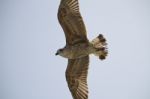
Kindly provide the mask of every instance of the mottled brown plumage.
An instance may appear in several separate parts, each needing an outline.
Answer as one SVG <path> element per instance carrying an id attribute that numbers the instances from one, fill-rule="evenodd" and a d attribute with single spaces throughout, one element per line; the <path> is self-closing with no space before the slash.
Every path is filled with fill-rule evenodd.
<path id="1" fill-rule="evenodd" d="M 70 46 L 75 44 L 83 42 L 84 43 L 88 43 L 88 40 L 86 34 L 86 29 L 83 20 L 79 11 L 79 7 L 78 0 L 61 0 L 61 2 L 59 8 L 58 15 L 58 19 L 64 31 L 66 38 L 66 45 L 70 45 Z M 87 56 L 77 59 L 68 59 L 68 66 L 66 72 L 66 77 L 68 84 L 68 86 L 71 92 L 74 99 L 88 99 L 88 93 L 87 80 L 87 76 L 89 60 L 89 56 Z"/>
<path id="2" fill-rule="evenodd" d="M 88 70 L 89 60 L 89 56 L 86 56 L 81 58 L 75 59 L 70 59 L 68 60 L 68 64 L 66 72 L 66 77 L 70 91 L 71 91 L 73 98 L 74 99 L 88 99 L 88 94 L 87 79 Z"/>
<path id="3" fill-rule="evenodd" d="M 81 15 L 79 11 L 79 7 L 78 0 L 61 0 L 61 1 L 58 12 L 58 18 L 59 22 L 62 27 L 65 34 L 66 40 L 66 45 L 64 48 L 57 51 L 56 55 L 58 54 L 63 57 L 68 58 L 68 65 L 66 71 L 66 78 L 68 85 L 69 88 L 72 95 L 73 99 L 88 99 L 88 95 L 87 78 L 89 62 L 89 54 L 93 53 L 99 56 L 99 58 L 103 59 L 107 56 L 106 44 L 105 40 L 106 41 L 102 35 L 100 35 L 91 42 L 88 41 L 86 33 L 86 29 Z"/>
<path id="4" fill-rule="evenodd" d="M 59 8 L 58 15 L 58 19 L 64 31 L 66 38 L 66 44 L 68 45 L 72 45 L 83 42 L 86 43 L 88 43 L 88 40 L 86 34 L 86 29 L 81 15 L 79 11 L 79 9 L 78 0 L 61 0 L 61 2 Z"/>

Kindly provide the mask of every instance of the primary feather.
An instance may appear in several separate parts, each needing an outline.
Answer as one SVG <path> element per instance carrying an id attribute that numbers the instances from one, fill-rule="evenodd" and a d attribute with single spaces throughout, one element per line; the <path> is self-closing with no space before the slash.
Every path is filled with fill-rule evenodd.
<path id="1" fill-rule="evenodd" d="M 87 79 L 88 70 L 89 60 L 89 56 L 87 56 L 77 59 L 68 59 L 68 66 L 66 70 L 66 77 L 68 84 L 68 86 L 71 92 L 74 99 L 88 99 L 88 94 Z"/>
<path id="2" fill-rule="evenodd" d="M 64 31 L 66 38 L 66 44 L 69 45 L 73 45 L 81 42 L 86 43 L 88 43 L 88 40 L 86 34 L 86 29 L 81 15 L 79 11 L 79 5 L 78 0 L 61 0 L 61 1 L 58 12 L 58 18 L 59 22 L 61 25 Z"/>

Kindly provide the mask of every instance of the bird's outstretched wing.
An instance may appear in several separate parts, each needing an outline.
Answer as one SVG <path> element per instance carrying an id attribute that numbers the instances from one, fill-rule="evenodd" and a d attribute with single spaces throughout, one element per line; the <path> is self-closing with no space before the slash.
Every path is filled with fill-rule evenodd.
<path id="1" fill-rule="evenodd" d="M 79 7 L 78 0 L 61 0 L 61 1 L 58 12 L 58 18 L 59 22 L 61 25 L 65 33 L 66 39 L 66 44 L 69 45 L 73 45 L 79 43 L 88 43 L 88 40 L 86 34 L 86 29 L 81 15 L 79 11 Z"/>
<path id="2" fill-rule="evenodd" d="M 87 79 L 88 70 L 89 60 L 89 56 L 86 56 L 81 58 L 75 59 L 68 59 L 68 66 L 66 70 L 66 77 L 68 84 L 68 86 L 70 90 L 73 97 L 73 99 L 88 99 L 88 94 Z"/>

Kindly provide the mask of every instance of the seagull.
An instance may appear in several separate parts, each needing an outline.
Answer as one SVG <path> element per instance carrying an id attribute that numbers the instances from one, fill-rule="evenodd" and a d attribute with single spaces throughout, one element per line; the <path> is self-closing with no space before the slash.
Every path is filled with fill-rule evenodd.
<path id="1" fill-rule="evenodd" d="M 102 34 L 100 34 L 90 42 L 87 37 L 87 35 L 86 28 L 79 10 L 79 4 L 78 0 L 61 0 L 60 3 L 57 16 L 58 16 L 58 20 L 64 32 L 66 39 L 66 43 L 65 47 L 61 48 L 57 50 L 56 55 L 59 55 L 67 59 L 68 59 L 68 63 L 67 68 L 65 73 L 66 77 L 66 80 L 73 99 L 88 99 L 88 88 L 87 79 L 89 64 L 89 55 L 92 54 L 96 55 L 97 56 L 102 60 L 105 59 L 108 53 L 106 40 Z"/>

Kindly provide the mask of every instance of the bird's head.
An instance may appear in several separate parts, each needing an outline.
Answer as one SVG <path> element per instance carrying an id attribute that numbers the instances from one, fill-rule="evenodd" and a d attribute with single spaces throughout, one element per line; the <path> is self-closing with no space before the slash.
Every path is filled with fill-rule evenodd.
<path id="1" fill-rule="evenodd" d="M 54 54 L 57 55 L 61 55 L 63 53 L 63 49 L 58 49 L 56 53 Z"/>

